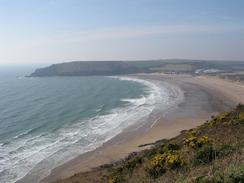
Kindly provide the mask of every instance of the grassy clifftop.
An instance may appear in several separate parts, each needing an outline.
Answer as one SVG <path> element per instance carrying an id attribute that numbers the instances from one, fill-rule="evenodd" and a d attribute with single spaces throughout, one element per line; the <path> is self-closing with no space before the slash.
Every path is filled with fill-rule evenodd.
<path id="1" fill-rule="evenodd" d="M 195 71 L 199 74 L 205 74 L 209 72 L 211 73 L 215 70 L 222 73 L 228 72 L 239 71 L 243 71 L 244 66 L 244 62 L 230 61 L 225 61 L 221 62 L 217 61 L 208 61 L 194 60 L 172 59 L 166 59 L 162 60 L 126 61 L 79 61 L 63 63 L 58 64 L 54 64 L 48 67 L 38 69 L 29 76 L 35 77 L 58 76 L 91 76 L 95 75 L 102 76 L 127 74 L 144 73 L 152 73 L 156 72 L 169 73 L 175 73 L 196 74 Z"/>
<path id="2" fill-rule="evenodd" d="M 216 116 L 212 116 L 211 120 L 196 128 L 188 130 L 182 131 L 181 134 L 174 138 L 169 140 L 161 140 L 156 142 L 149 148 L 140 152 L 132 153 L 126 158 L 113 164 L 104 165 L 89 172 L 77 174 L 67 179 L 57 182 L 62 183 L 82 183 L 86 182 L 93 183 L 103 182 L 116 183 L 128 182 L 132 183 L 161 182 L 194 183 L 218 183 L 222 182 L 233 183 L 244 183 L 244 105 L 239 104 L 236 108 L 229 112 L 224 112 Z"/>

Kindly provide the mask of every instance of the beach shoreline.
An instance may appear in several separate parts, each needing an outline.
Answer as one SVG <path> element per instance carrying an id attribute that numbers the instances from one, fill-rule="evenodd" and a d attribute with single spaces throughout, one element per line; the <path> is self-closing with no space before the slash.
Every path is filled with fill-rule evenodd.
<path id="1" fill-rule="evenodd" d="M 121 132 L 117 133 L 117 135 L 111 139 L 103 143 L 102 148 L 112 145 L 110 144 L 124 143 L 123 141 L 129 140 L 142 133 L 153 125 L 153 124 L 162 114 L 158 113 L 164 111 L 166 112 L 168 108 L 173 106 L 181 100 L 182 95 L 180 89 L 173 86 L 160 81 L 155 82 L 151 80 L 141 79 L 137 77 L 133 76 L 125 76 L 118 76 L 110 77 L 119 80 L 126 80 L 132 82 L 140 83 L 145 86 L 144 90 L 146 95 L 145 96 L 141 95 L 140 98 L 144 99 L 144 101 L 141 105 L 136 104 L 137 108 L 135 108 L 135 111 L 130 113 L 134 113 L 134 118 L 130 119 L 133 121 L 128 121 L 128 124 L 123 126 L 129 126 Z M 36 166 L 26 175 L 22 178 L 16 182 L 33 182 L 33 181 L 37 182 L 48 175 L 48 169 L 42 170 L 42 167 L 47 167 L 44 163 L 53 159 L 49 158 L 41 162 Z M 75 160 L 77 156 L 70 155 L 70 159 L 60 165 L 53 168 L 57 168 L 61 167 L 64 163 L 66 168 L 66 163 L 72 162 L 73 158 Z M 148 109 L 145 114 L 138 114 L 142 107 Z M 91 150 L 87 152 L 89 153 L 84 152 L 81 156 L 85 156 L 85 154 L 90 154 L 95 150 Z M 101 146 L 95 147 L 99 149 Z M 165 108 L 165 110 L 162 109 Z"/>
<path id="2" fill-rule="evenodd" d="M 40 181 L 43 183 L 51 182 L 70 177 L 77 173 L 89 171 L 101 165 L 115 162 L 127 156 L 129 153 L 142 150 L 149 147 L 147 146 L 143 147 L 139 147 L 140 145 L 154 142 L 158 140 L 171 138 L 179 134 L 183 130 L 193 128 L 200 125 L 204 122 L 209 119 L 210 116 L 222 111 L 228 110 L 240 102 L 244 102 L 240 91 L 244 91 L 243 87 L 221 79 L 204 77 L 194 77 L 186 75 L 175 75 L 153 74 L 138 74 L 128 77 L 135 77 L 139 79 L 162 81 L 178 87 L 184 92 L 184 100 L 168 110 L 166 114 L 153 118 L 146 124 L 148 126 L 136 131 L 131 131 L 123 132 L 107 142 L 102 146 L 90 152 L 83 154 L 76 158 L 52 170 L 48 176 Z M 228 91 L 221 91 L 221 87 L 228 87 Z M 215 84 L 219 82 L 219 86 Z"/>

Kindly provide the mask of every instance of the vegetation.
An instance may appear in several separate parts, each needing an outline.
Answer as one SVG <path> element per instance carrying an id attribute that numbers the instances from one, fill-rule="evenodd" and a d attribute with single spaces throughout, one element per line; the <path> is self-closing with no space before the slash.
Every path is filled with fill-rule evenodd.
<path id="1" fill-rule="evenodd" d="M 142 73 L 152 73 L 157 72 L 183 74 L 191 74 L 195 75 L 195 70 L 202 70 L 197 75 L 201 74 L 205 75 L 204 70 L 212 69 L 216 69 L 222 71 L 217 74 L 224 74 L 220 76 L 225 78 L 225 77 L 236 80 L 240 80 L 243 79 L 243 74 L 238 74 L 239 71 L 243 71 L 244 63 L 240 61 L 226 61 L 220 62 L 201 60 L 195 60 L 173 59 L 166 59 L 162 60 L 155 60 L 133 61 L 79 61 L 63 63 L 58 64 L 54 64 L 48 67 L 38 69 L 29 76 L 34 77 L 59 76 L 79 76 L 102 75 L 106 75 L 104 76 L 113 75 L 129 74 Z M 209 73 L 209 75 L 214 75 L 217 73 Z M 232 75 L 226 75 L 231 73 Z M 234 75 L 232 74 L 237 71 Z"/>
<path id="2" fill-rule="evenodd" d="M 244 177 L 244 105 L 240 104 L 233 111 L 221 113 L 219 115 L 213 116 L 211 120 L 194 129 L 184 131 L 178 136 L 172 139 L 159 141 L 149 149 L 144 150 L 140 152 L 130 154 L 125 160 L 109 165 L 111 166 L 103 166 L 93 171 L 79 174 L 74 177 L 75 182 L 99 182 L 120 183 L 124 182 L 135 183 L 158 182 L 196 183 L 220 183 L 224 182 L 229 183 L 244 183 Z M 90 178 L 96 176 L 96 181 Z"/>

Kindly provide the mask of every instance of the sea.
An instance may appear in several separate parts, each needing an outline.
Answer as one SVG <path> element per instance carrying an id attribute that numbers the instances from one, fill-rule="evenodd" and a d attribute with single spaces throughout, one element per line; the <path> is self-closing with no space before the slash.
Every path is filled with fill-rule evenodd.
<path id="1" fill-rule="evenodd" d="M 141 127 L 153 111 L 162 107 L 166 108 L 170 106 L 177 97 L 177 91 L 163 84 L 126 76 L 117 76 L 105 77 L 101 76 L 85 77 L 24 77 L 34 71 L 35 66 L 6 66 L 0 68 L 0 183 L 13 183 L 19 180 L 25 176 L 34 173 L 41 173 L 39 179 L 43 178 L 49 174 L 52 169 L 86 152 L 91 151 L 100 146 L 120 133 L 132 126 Z"/>

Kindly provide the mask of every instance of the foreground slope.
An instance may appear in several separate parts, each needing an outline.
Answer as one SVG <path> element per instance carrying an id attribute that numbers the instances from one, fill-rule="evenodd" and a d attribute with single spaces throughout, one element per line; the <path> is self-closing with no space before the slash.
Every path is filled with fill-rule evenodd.
<path id="1" fill-rule="evenodd" d="M 91 183 L 104 182 L 114 183 L 125 182 L 137 183 L 146 182 L 189 182 L 204 183 L 211 182 L 215 183 L 220 182 L 240 183 L 244 182 L 244 155 L 243 151 L 244 145 L 244 105 L 239 104 L 234 110 L 228 112 L 224 112 L 216 116 L 212 116 L 211 120 L 196 128 L 184 131 L 175 138 L 168 140 L 163 139 L 156 142 L 147 149 L 140 152 L 132 153 L 125 159 L 112 164 L 104 165 L 89 172 L 77 174 L 69 178 L 56 182 L 61 183 L 83 183 L 87 182 Z"/>

